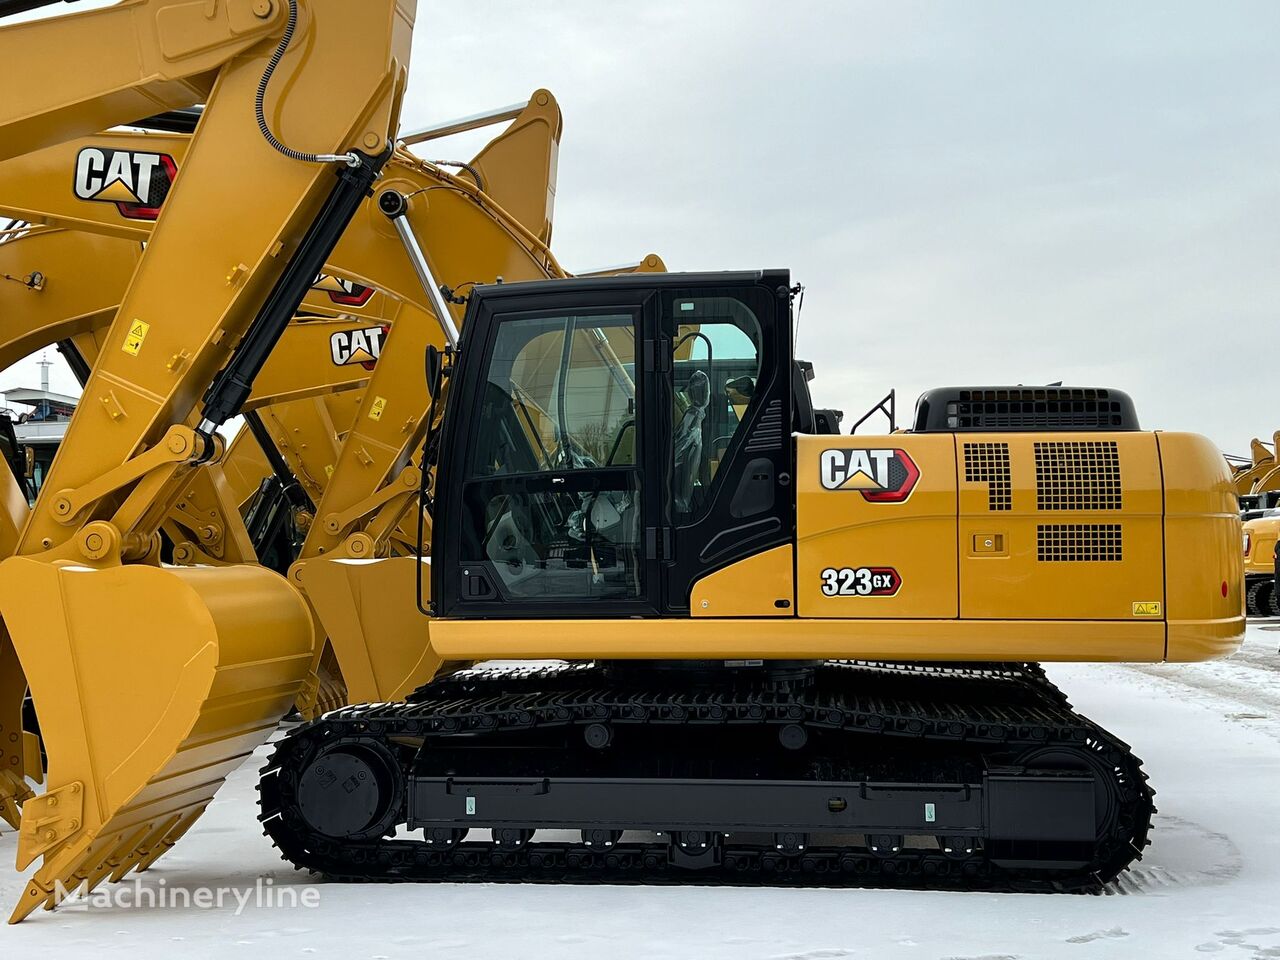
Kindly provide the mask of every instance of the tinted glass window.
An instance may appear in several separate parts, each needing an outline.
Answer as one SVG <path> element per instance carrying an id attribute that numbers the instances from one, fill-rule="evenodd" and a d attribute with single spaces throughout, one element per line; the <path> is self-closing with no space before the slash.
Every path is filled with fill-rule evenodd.
<path id="1" fill-rule="evenodd" d="M 671 462 L 673 466 L 672 498 L 673 518 L 678 526 L 692 523 L 705 513 L 719 467 L 750 407 L 760 370 L 760 325 L 753 311 L 734 297 L 676 297 L 670 305 L 675 333 L 672 341 L 674 398 Z"/>
<path id="2" fill-rule="evenodd" d="M 635 330 L 631 315 L 512 319 L 500 324 L 488 363 L 477 436 L 468 464 L 465 508 L 468 514 L 464 559 L 489 561 L 496 570 L 503 593 L 511 597 L 580 600 L 629 598 L 641 596 L 640 474 L 636 464 Z"/>

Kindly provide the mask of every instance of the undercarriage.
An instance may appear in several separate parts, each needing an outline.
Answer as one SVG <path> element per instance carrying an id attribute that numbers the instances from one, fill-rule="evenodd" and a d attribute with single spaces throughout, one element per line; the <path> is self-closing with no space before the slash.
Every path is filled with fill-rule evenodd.
<path id="1" fill-rule="evenodd" d="M 471 670 L 428 684 L 404 703 L 363 705 L 339 710 L 292 732 L 277 747 L 261 778 L 261 820 L 284 857 L 296 865 L 341 880 L 479 881 L 913 886 L 1029 891 L 1096 891 L 1142 854 L 1154 809 L 1144 773 L 1126 745 L 1077 713 L 1036 664 L 936 666 L 838 661 L 776 673 L 748 668 L 688 672 L 590 664 L 508 670 Z"/>

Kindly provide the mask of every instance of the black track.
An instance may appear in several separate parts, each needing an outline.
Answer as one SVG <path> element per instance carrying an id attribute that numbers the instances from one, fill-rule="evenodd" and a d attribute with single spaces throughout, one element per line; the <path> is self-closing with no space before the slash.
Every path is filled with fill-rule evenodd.
<path id="1" fill-rule="evenodd" d="M 294 730 L 280 742 L 261 773 L 261 821 L 287 861 L 338 880 L 668 883 L 926 887 L 1026 891 L 1097 891 L 1142 854 L 1150 826 L 1153 793 L 1129 747 L 1073 710 L 1036 664 L 932 666 L 841 661 L 824 664 L 805 680 L 774 680 L 747 671 L 725 672 L 715 681 L 620 672 L 589 664 L 539 669 L 465 671 L 424 686 L 405 703 L 349 706 Z M 1052 755 L 1097 778 L 1098 834 L 1090 855 L 1067 867 L 979 839 L 968 856 L 945 852 L 942 843 L 907 844 L 894 856 L 876 855 L 861 836 L 813 834 L 804 849 L 779 852 L 773 835 L 714 836 L 715 865 L 691 870 L 669 834 L 601 849 L 599 845 L 538 840 L 514 847 L 491 841 L 394 839 L 408 817 L 403 779 L 433 763 L 442 776 L 506 769 L 525 776 L 544 776 L 544 768 L 591 770 L 603 754 L 627 776 L 659 768 L 684 774 L 696 768 L 716 777 L 720 748 L 743 761 L 743 742 L 753 743 L 754 777 L 794 780 L 798 763 L 812 780 L 911 782 L 925 787 L 962 781 L 984 765 L 1017 763 L 1021 757 Z M 310 828 L 299 807 L 299 782 L 316 758 L 338 746 L 367 745 L 394 759 L 404 775 L 377 837 L 338 840 Z M 618 731 L 614 743 L 603 751 L 589 748 L 582 733 L 592 724 Z M 806 730 L 809 746 L 797 752 L 780 747 L 778 731 L 793 724 Z"/>

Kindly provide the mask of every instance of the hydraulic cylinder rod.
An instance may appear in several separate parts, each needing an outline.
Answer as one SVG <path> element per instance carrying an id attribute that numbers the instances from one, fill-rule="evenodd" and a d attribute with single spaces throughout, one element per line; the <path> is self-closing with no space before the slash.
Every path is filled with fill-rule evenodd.
<path id="1" fill-rule="evenodd" d="M 378 201 L 380 209 L 394 225 L 421 283 L 450 347 L 456 347 L 459 340 L 460 334 L 440 287 L 431 272 L 430 267 L 407 217 L 408 201 L 404 195 L 394 190 L 385 190 L 379 196 Z"/>

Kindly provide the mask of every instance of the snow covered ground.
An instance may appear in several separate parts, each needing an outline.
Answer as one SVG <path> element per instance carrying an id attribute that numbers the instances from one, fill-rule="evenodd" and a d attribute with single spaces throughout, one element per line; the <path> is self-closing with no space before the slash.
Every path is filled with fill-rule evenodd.
<path id="1" fill-rule="evenodd" d="M 1007 960 L 1011 958 L 1198 958 L 1215 955 L 1223 960 L 1280 957 L 1280 622 L 1251 624 L 1245 648 L 1232 660 L 1212 664 L 1142 667 L 1062 664 L 1049 670 L 1078 708 L 1135 745 L 1159 793 L 1154 843 L 1144 860 L 1104 896 L 1004 895 L 842 890 L 426 885 L 313 885 L 278 860 L 255 821 L 256 757 L 233 776 L 197 827 L 140 882 L 143 899 L 227 887 L 223 909 L 109 906 L 42 914 L 0 933 L 3 956 L 274 957 L 329 956 L 363 958 L 410 956 L 606 958 L 919 958 L 932 960 Z M 0 900 L 11 906 L 23 885 L 16 873 L 0 873 Z M 0 836 L 0 864 L 13 862 L 15 837 Z M 274 906 L 287 896 L 319 905 Z M 237 913 L 234 890 L 250 900 Z"/>

